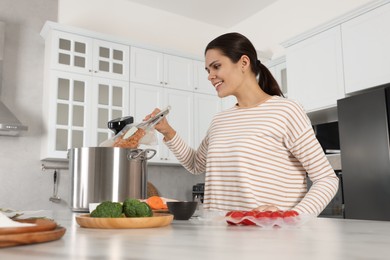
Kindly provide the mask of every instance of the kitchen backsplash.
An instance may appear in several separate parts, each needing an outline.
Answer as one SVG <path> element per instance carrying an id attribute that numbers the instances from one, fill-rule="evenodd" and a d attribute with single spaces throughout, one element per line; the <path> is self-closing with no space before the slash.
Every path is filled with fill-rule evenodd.
<path id="1" fill-rule="evenodd" d="M 194 175 L 190 173 L 181 166 L 166 166 L 148 165 L 148 179 L 157 189 L 161 197 L 163 197 L 181 200 L 192 200 L 192 188 L 195 184 L 204 182 L 205 178 L 205 174 L 198 175 Z"/>

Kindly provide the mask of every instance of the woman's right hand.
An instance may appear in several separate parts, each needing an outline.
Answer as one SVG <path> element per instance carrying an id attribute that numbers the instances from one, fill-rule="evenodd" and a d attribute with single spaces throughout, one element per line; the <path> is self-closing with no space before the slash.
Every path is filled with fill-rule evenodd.
<path id="1" fill-rule="evenodd" d="M 164 137 L 164 141 L 168 141 L 172 139 L 176 134 L 176 132 L 169 124 L 165 116 L 161 121 L 154 126 L 156 130 L 160 132 Z M 144 119 L 144 121 L 148 120 L 149 119 L 157 114 L 161 111 L 159 108 L 155 108 L 151 114 L 147 115 Z"/>

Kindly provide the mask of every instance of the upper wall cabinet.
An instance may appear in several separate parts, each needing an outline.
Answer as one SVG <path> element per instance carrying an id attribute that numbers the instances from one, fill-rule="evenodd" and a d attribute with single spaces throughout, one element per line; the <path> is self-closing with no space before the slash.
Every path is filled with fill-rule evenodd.
<path id="1" fill-rule="evenodd" d="M 237 100 L 235 96 L 231 95 L 223 98 L 221 98 L 221 109 L 222 111 L 228 109 L 232 108 L 233 107 L 237 104 Z"/>
<path id="2" fill-rule="evenodd" d="M 113 134 L 107 127 L 107 122 L 115 118 L 129 115 L 129 47 L 119 44 L 78 34 L 50 28 L 51 23 L 47 23 L 41 33 L 45 40 L 45 58 L 43 100 L 43 125 L 44 133 L 42 139 L 41 160 L 67 160 L 67 153 L 70 148 L 98 146 L 101 142 L 110 138 Z"/>
<path id="3" fill-rule="evenodd" d="M 286 98 L 288 96 L 287 79 L 287 70 L 286 61 L 285 57 L 281 57 L 279 58 L 271 61 L 266 64 L 267 68 L 269 69 L 271 73 L 274 77 L 282 91 L 282 92 Z"/>
<path id="4" fill-rule="evenodd" d="M 344 97 L 344 91 L 343 76 L 340 26 L 337 26 L 320 33 L 312 37 L 308 38 L 288 47 L 286 59 L 287 67 L 288 94 L 289 98 L 294 99 L 301 103 L 307 112 L 324 108 L 336 106 L 338 99 Z"/>
<path id="5" fill-rule="evenodd" d="M 92 75 L 94 76 L 122 80 L 129 80 L 129 46 L 119 44 L 81 36 L 74 34 L 58 31 L 52 31 L 51 36 L 51 47 L 52 51 L 50 54 L 51 68 L 59 70 Z"/>
<path id="6" fill-rule="evenodd" d="M 51 22 L 47 22 L 40 33 L 45 40 L 45 58 L 43 98 L 43 111 L 42 160 L 67 160 L 67 149 L 81 147 L 95 147 L 113 136 L 113 132 L 107 128 L 107 122 L 115 118 L 132 115 L 138 123 L 156 107 L 163 108 L 170 105 L 171 109 L 168 119 L 186 143 L 192 146 L 195 138 L 199 141 L 203 136 L 213 115 L 220 110 L 221 102 L 207 78 L 203 62 L 197 60 L 131 46 L 126 40 L 116 39 L 110 36 Z M 166 164 L 178 164 L 177 160 L 162 141 L 162 135 L 157 134 L 158 144 L 154 147 L 158 152 L 150 161 L 151 163 Z"/>
<path id="7" fill-rule="evenodd" d="M 199 93 L 201 93 L 213 95 L 217 96 L 217 93 L 214 87 L 208 79 L 208 74 L 206 70 L 205 69 L 205 63 L 204 61 L 200 61 L 194 60 L 194 92 Z"/>
<path id="8" fill-rule="evenodd" d="M 354 92 L 363 90 L 390 82 L 390 32 L 390 4 L 388 0 L 376 0 L 370 2 L 358 9 L 352 11 L 289 40 L 281 44 L 287 49 L 286 56 L 288 91 L 288 97 L 296 99 L 306 108 L 307 112 L 313 112 L 336 106 L 339 99 Z"/>
<path id="9" fill-rule="evenodd" d="M 194 78 L 193 60 L 181 57 L 165 54 L 158 52 L 135 47 L 131 47 L 131 74 L 130 78 L 132 82 L 161 86 L 180 90 L 193 91 L 194 86 L 193 82 Z"/>
<path id="10" fill-rule="evenodd" d="M 343 53 L 344 63 L 345 89 L 347 93 L 361 90 L 390 82 L 390 4 L 386 4 L 342 24 Z"/>

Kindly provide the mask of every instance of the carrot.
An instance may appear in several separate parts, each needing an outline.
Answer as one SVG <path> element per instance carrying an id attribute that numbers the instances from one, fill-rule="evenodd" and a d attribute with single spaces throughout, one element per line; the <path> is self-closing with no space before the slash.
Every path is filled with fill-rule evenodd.
<path id="1" fill-rule="evenodd" d="M 156 196 L 150 196 L 146 201 L 147 204 L 154 210 L 163 209 L 167 209 L 167 207 L 166 205 L 161 198 L 162 197 Z"/>

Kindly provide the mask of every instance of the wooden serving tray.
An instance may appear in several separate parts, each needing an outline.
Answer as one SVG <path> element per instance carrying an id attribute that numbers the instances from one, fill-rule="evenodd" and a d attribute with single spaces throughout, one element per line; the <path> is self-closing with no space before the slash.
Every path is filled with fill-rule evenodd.
<path id="1" fill-rule="evenodd" d="M 33 226 L 16 227 L 0 228 L 0 235 L 16 234 L 34 232 L 53 230 L 57 227 L 57 225 L 53 220 L 47 219 L 26 219 L 22 220 L 15 220 L 18 222 L 23 223 L 27 223 L 36 224 Z"/>
<path id="2" fill-rule="evenodd" d="M 159 209 L 155 210 L 152 210 L 154 214 L 157 213 L 170 213 L 169 209 Z"/>
<path id="3" fill-rule="evenodd" d="M 16 233 L 6 234 L 0 235 L 0 248 L 21 245 L 25 245 L 45 242 L 57 240 L 61 238 L 65 234 L 66 230 L 64 227 L 56 226 L 54 229 L 45 231 L 28 232 L 20 233 Z"/>
<path id="4" fill-rule="evenodd" d="M 155 213 L 152 217 L 132 218 L 123 217 L 121 218 L 93 218 L 88 214 L 76 216 L 76 221 L 81 227 L 86 228 L 111 229 L 124 229 L 147 228 L 151 228 L 167 226 L 171 223 L 173 219 L 173 214 Z"/>

